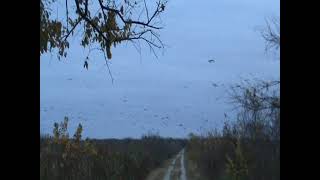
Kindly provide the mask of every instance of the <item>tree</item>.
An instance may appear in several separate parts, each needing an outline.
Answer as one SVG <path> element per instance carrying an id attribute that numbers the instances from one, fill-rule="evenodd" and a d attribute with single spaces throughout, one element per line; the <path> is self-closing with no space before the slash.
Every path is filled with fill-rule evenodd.
<path id="1" fill-rule="evenodd" d="M 230 101 L 234 106 L 240 110 L 238 114 L 238 121 L 241 131 L 241 135 L 244 137 L 248 137 L 252 139 L 260 139 L 263 137 L 267 137 L 276 140 L 280 140 L 280 81 L 258 81 L 251 83 L 248 81 L 231 87 L 230 96 Z"/>
<path id="2" fill-rule="evenodd" d="M 266 43 L 266 47 L 265 50 L 267 51 L 273 48 L 275 48 L 277 51 L 280 47 L 280 19 L 278 18 L 269 18 L 271 19 L 266 19 L 266 27 L 261 31 L 261 35 L 264 39 Z"/>
<path id="3" fill-rule="evenodd" d="M 94 48 L 102 51 L 106 56 L 106 60 L 112 58 L 111 48 L 122 42 L 129 41 L 135 44 L 144 41 L 155 54 L 154 48 L 163 48 L 164 46 L 157 31 L 162 30 L 161 23 L 156 20 L 159 19 L 161 13 L 165 10 L 166 2 L 165 0 L 158 0 L 155 4 L 155 9 L 149 13 L 149 9 L 145 0 L 144 0 L 139 3 L 137 1 L 129 0 L 77 0 L 71 1 L 65 0 L 65 7 L 66 15 L 65 22 L 58 19 L 52 19 L 51 15 L 51 11 L 52 4 L 56 2 L 56 0 L 40 0 L 40 55 L 47 52 L 52 52 L 53 49 L 58 49 L 58 58 L 65 57 L 68 55 L 66 49 L 70 48 L 68 38 L 75 35 L 75 30 L 80 28 L 82 25 L 83 31 L 81 46 L 90 48 L 95 45 L 98 47 Z M 141 20 L 141 14 L 145 15 L 145 20 Z M 87 60 L 84 67 L 88 68 Z M 141 11 L 139 16 L 137 11 Z M 71 8 L 73 4 L 75 8 Z"/>

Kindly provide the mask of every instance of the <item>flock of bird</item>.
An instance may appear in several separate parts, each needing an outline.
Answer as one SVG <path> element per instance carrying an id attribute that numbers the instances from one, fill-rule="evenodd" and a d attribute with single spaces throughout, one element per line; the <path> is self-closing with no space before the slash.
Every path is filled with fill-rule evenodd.
<path id="1" fill-rule="evenodd" d="M 155 118 L 156 118 L 160 117 L 162 127 L 164 127 L 164 128 L 169 126 L 169 116 L 165 116 L 161 117 L 159 115 L 156 114 L 152 116 Z M 176 125 L 181 128 L 185 131 L 188 129 L 183 125 L 185 124 L 180 123 Z M 123 103 L 127 103 L 128 101 L 129 100 L 125 97 L 121 99 Z M 212 84 L 211 85 L 216 88 L 217 87 L 219 87 L 220 86 L 216 83 L 212 82 Z M 138 120 L 137 120 L 132 123 L 133 126 L 136 126 L 138 122 Z M 213 63 L 216 61 L 213 59 L 208 60 L 209 63 Z M 148 111 L 148 110 L 145 106 L 143 109 L 144 112 Z M 49 110 L 47 108 L 43 108 L 43 111 L 46 112 Z M 141 125 L 141 128 L 145 130 L 146 130 L 145 126 L 143 125 Z M 83 119 L 81 115 L 80 117 L 81 112 L 78 117 L 78 119 Z M 203 129 L 202 125 L 198 130 L 198 131 L 202 131 L 200 130 Z M 68 81 L 74 80 L 71 78 L 67 78 Z M 120 112 L 120 115 L 124 115 L 126 113 Z M 186 85 L 184 85 L 183 88 L 188 88 L 188 86 Z M 105 105 L 102 103 L 99 105 L 103 107 Z M 186 108 L 190 108 L 187 105 L 183 107 Z M 206 123 L 210 122 L 206 119 L 205 122 Z M 51 106 L 50 109 L 53 110 L 53 106 Z M 156 130 L 155 128 L 151 128 L 151 130 Z M 41 109 L 40 110 L 41 112 Z"/>

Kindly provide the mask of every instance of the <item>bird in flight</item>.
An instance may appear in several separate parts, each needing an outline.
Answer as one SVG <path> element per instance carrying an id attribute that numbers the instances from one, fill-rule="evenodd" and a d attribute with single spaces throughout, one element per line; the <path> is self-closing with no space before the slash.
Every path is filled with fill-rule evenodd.
<path id="1" fill-rule="evenodd" d="M 207 61 L 210 63 L 212 63 L 216 61 L 212 59 L 211 59 Z"/>
<path id="2" fill-rule="evenodd" d="M 86 60 L 84 63 L 84 69 L 85 67 L 88 71 L 88 62 Z"/>
<path id="3" fill-rule="evenodd" d="M 212 86 L 217 87 L 218 87 L 218 84 L 214 83 L 212 83 Z"/>

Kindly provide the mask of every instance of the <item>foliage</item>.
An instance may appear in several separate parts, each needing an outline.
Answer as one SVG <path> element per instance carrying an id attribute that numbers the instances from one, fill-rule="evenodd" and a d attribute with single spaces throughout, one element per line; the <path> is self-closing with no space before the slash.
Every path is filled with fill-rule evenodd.
<path id="1" fill-rule="evenodd" d="M 234 180 L 242 180 L 247 179 L 248 172 L 247 161 L 245 158 L 241 148 L 241 142 L 238 138 L 235 149 L 235 155 L 234 159 L 230 158 L 227 154 L 226 158 L 227 157 L 226 173 Z"/>
<path id="2" fill-rule="evenodd" d="M 56 1 L 54 0 L 41 0 L 40 3 L 40 54 L 42 54 L 46 52 L 50 52 L 52 49 L 57 48 L 59 49 L 59 56 L 57 57 L 64 56 L 64 57 L 67 55 L 65 51 L 66 48 L 69 48 L 69 44 L 67 41 L 63 41 L 61 37 L 66 31 L 63 27 L 62 23 L 59 21 L 50 19 L 50 15 L 51 13 L 49 9 L 50 5 Z"/>
<path id="3" fill-rule="evenodd" d="M 147 2 L 143 0 L 144 6 L 141 6 L 142 2 L 140 2 L 129 0 L 97 0 L 93 1 L 83 0 L 77 0 L 71 1 L 65 0 L 65 17 L 62 19 L 53 19 L 50 8 L 54 6 L 56 0 L 40 0 L 40 55 L 47 52 L 52 52 L 53 49 L 59 49 L 58 58 L 64 57 L 68 56 L 66 51 L 69 47 L 69 37 L 74 35 L 76 29 L 82 30 L 83 34 L 81 42 L 81 46 L 85 48 L 89 47 L 91 52 L 92 45 L 97 47 L 93 49 L 101 50 L 106 55 L 108 59 L 112 58 L 111 48 L 122 42 L 129 41 L 134 43 L 141 40 L 147 43 L 150 48 L 164 48 L 163 44 L 157 31 L 162 28 L 156 20 L 165 9 L 166 1 L 159 0 L 155 3 L 156 5 L 155 9 L 149 17 L 149 8 L 146 3 Z M 140 20 L 142 14 L 146 16 L 145 21 Z M 72 10 L 74 5 L 76 11 L 69 11 Z M 136 16 L 140 10 L 139 17 Z M 58 4 L 60 10 L 62 6 Z"/>
<path id="4" fill-rule="evenodd" d="M 67 129 L 68 123 L 68 118 L 65 118 L 61 124 L 55 123 L 52 137 L 41 137 L 40 142 L 40 179 L 45 180 L 62 180 L 66 179 L 70 180 L 101 179 L 135 179 L 137 180 L 145 178 L 151 170 L 159 166 L 165 160 L 179 152 L 185 143 L 185 141 L 181 139 L 163 138 L 157 135 L 147 135 L 140 139 L 105 139 L 101 140 L 97 139 L 91 139 L 81 140 L 82 130 L 81 123 L 74 134 L 73 138 L 69 138 Z"/>

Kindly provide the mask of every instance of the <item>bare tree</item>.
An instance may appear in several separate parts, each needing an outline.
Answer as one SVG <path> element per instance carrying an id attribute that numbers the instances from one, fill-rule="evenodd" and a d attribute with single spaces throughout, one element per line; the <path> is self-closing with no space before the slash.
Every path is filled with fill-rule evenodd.
<path id="1" fill-rule="evenodd" d="M 251 137 L 269 137 L 273 139 L 280 138 L 280 81 L 257 81 L 253 83 L 246 81 L 234 86 L 232 86 L 229 92 L 230 102 L 232 104 L 239 110 L 238 115 L 238 122 L 244 136 Z"/>
<path id="2" fill-rule="evenodd" d="M 261 34 L 264 39 L 266 43 L 266 47 L 265 50 L 267 51 L 273 48 L 275 48 L 277 51 L 280 47 L 280 18 L 277 18 L 273 17 L 275 18 L 266 19 L 266 26 L 261 32 Z"/>

